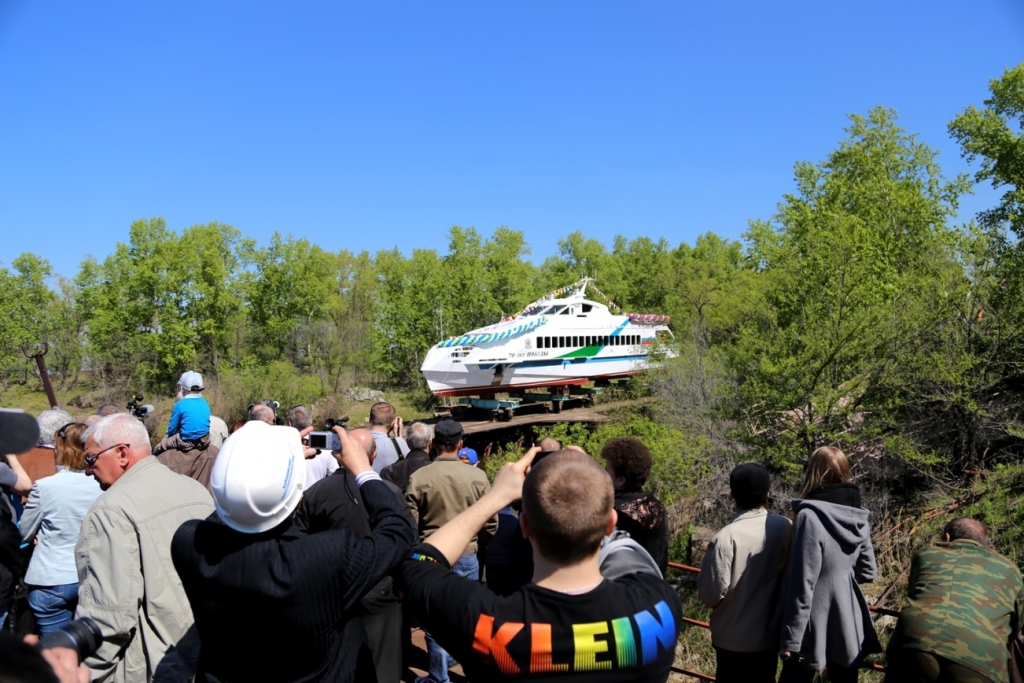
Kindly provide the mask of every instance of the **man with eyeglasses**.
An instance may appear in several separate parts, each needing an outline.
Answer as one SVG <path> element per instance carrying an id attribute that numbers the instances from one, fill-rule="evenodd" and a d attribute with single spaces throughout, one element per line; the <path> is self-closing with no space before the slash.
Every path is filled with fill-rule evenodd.
<path id="1" fill-rule="evenodd" d="M 104 492 L 93 504 L 85 518 L 75 552 L 80 588 L 76 618 L 91 617 L 103 631 L 103 645 L 84 662 L 92 671 L 93 680 L 120 683 L 156 680 L 191 680 L 198 660 L 199 643 L 193 624 L 193 616 L 170 556 L 170 542 L 176 530 L 187 520 L 207 518 L 215 509 L 207 489 L 191 478 L 176 474 L 150 455 L 150 442 L 144 425 L 130 414 L 117 414 L 103 418 L 84 433 L 86 473 L 96 478 Z"/>

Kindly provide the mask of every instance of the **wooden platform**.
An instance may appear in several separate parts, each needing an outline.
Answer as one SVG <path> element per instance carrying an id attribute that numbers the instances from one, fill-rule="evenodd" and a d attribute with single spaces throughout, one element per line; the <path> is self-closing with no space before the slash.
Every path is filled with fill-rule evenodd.
<path id="1" fill-rule="evenodd" d="M 485 432 L 540 424 L 547 425 L 562 423 L 595 423 L 610 419 L 593 408 L 575 408 L 550 413 L 542 412 L 517 414 L 506 421 L 476 420 L 462 420 L 461 423 L 465 434 L 476 434 Z"/>

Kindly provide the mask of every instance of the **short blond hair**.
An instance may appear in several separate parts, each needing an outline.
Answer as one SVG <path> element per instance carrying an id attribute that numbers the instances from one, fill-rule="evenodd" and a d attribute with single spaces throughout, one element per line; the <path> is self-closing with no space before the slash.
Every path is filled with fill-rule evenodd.
<path id="1" fill-rule="evenodd" d="M 531 469 L 524 483 L 522 499 L 523 511 L 538 550 L 545 557 L 564 566 L 578 563 L 596 553 L 607 530 L 614 499 L 613 483 L 606 471 L 589 455 L 576 450 L 562 450 L 551 454 Z"/>

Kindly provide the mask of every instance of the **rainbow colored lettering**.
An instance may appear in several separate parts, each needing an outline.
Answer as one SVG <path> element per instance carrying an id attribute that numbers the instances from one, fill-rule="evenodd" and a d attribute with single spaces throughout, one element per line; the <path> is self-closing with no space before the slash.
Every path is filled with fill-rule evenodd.
<path id="1" fill-rule="evenodd" d="M 632 615 L 605 621 L 572 625 L 572 658 L 557 663 L 554 659 L 552 624 L 531 622 L 527 631 L 525 623 L 506 622 L 495 628 L 495 619 L 492 615 L 481 614 L 476 625 L 473 650 L 485 660 L 492 659 L 499 670 L 506 674 L 595 671 L 634 668 L 648 665 L 656 661 L 660 652 L 673 651 L 677 635 L 675 619 L 667 603 L 661 600 L 652 611 L 644 610 Z M 525 652 L 527 643 L 529 655 L 517 661 L 510 651 Z"/>

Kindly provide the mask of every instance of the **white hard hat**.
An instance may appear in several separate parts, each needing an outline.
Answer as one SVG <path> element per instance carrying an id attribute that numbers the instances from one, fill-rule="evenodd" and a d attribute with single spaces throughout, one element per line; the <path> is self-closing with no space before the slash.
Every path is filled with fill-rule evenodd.
<path id="1" fill-rule="evenodd" d="M 220 449 L 211 473 L 211 485 L 216 509 L 220 518 L 227 526 L 244 533 L 259 533 L 273 528 L 288 518 L 301 500 L 306 472 L 304 452 L 298 431 L 292 427 L 271 425 L 260 421 L 250 421 L 227 438 Z"/>

